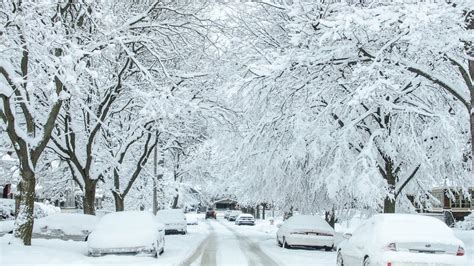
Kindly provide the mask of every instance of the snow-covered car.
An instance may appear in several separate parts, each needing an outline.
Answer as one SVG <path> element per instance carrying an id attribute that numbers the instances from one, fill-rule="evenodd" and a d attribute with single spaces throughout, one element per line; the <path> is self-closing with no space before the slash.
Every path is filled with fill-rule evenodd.
<path id="1" fill-rule="evenodd" d="M 66 240 L 85 241 L 87 237 L 93 230 L 99 221 L 99 218 L 95 216 L 77 213 L 57 213 L 59 214 L 54 214 L 35 220 L 34 223 L 32 238 L 47 238 L 45 239 L 56 238 Z"/>
<path id="2" fill-rule="evenodd" d="M 224 219 L 228 219 L 231 212 L 231 210 L 226 210 L 224 214 Z"/>
<path id="3" fill-rule="evenodd" d="M 254 215 L 248 214 L 241 214 L 236 218 L 235 223 L 237 225 L 255 225 L 255 220 L 253 216 Z"/>
<path id="4" fill-rule="evenodd" d="M 100 256 L 108 254 L 134 254 L 154 256 L 156 257 L 164 252 L 165 241 L 164 234 L 164 226 L 157 222 L 153 214 L 143 211 L 125 211 L 106 214 L 100 221 L 89 236 L 87 241 L 88 247 L 88 252 L 89 256 Z"/>
<path id="5" fill-rule="evenodd" d="M 158 221 L 164 224 L 165 228 L 165 233 L 168 234 L 186 234 L 187 232 L 187 222 L 186 217 L 184 213 L 181 209 L 169 209 L 167 210 L 161 210 L 157 212 L 156 217 Z"/>
<path id="6" fill-rule="evenodd" d="M 235 221 L 237 217 L 241 214 L 242 214 L 242 211 L 238 210 L 233 210 L 235 211 L 231 211 L 230 215 L 229 213 L 228 221 Z"/>
<path id="7" fill-rule="evenodd" d="M 186 217 L 187 225 L 198 225 L 198 221 L 197 217 L 195 213 L 191 213 L 193 214 L 186 214 Z"/>
<path id="8" fill-rule="evenodd" d="M 298 215 L 288 218 L 283 224 L 279 225 L 279 228 L 277 232 L 277 241 L 278 245 L 285 248 L 296 247 L 316 247 L 323 248 L 327 251 L 333 250 L 334 242 L 334 237 L 335 233 L 333 228 L 322 218 L 320 216 L 310 215 Z"/>
<path id="9" fill-rule="evenodd" d="M 456 238 L 451 228 L 442 222 L 435 218 L 420 215 L 402 214 L 378 214 L 369 219 L 358 227 L 352 234 L 345 234 L 344 239 L 339 245 L 337 249 L 337 265 L 415 265 L 465 265 L 464 250 L 464 245 L 462 241 Z"/>

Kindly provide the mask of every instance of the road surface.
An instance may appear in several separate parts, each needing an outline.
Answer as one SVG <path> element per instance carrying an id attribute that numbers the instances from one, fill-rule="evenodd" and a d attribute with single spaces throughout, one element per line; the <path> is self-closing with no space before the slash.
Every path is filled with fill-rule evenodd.
<path id="1" fill-rule="evenodd" d="M 197 250 L 190 258 L 183 263 L 183 265 L 191 265 L 195 266 L 200 265 L 204 266 L 227 265 L 235 265 L 264 266 L 279 265 L 273 259 L 261 251 L 260 247 L 250 238 L 239 233 L 224 221 L 218 220 L 207 220 L 206 223 L 210 230 L 210 234 L 206 241 Z"/>

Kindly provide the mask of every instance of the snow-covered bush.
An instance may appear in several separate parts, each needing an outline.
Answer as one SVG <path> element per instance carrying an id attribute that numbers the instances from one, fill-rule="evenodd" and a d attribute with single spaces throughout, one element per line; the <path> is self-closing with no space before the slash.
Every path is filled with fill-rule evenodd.
<path id="1" fill-rule="evenodd" d="M 0 220 L 11 220 L 15 218 L 15 200 L 11 199 L 0 199 Z M 60 213 L 60 208 L 54 206 L 50 204 L 41 203 L 35 202 L 34 205 L 34 217 L 35 219 L 40 218 L 56 213 Z"/>
<path id="2" fill-rule="evenodd" d="M 456 223 L 456 227 L 463 230 L 474 230 L 474 213 L 471 213 L 471 214 L 465 217 L 463 221 Z"/>

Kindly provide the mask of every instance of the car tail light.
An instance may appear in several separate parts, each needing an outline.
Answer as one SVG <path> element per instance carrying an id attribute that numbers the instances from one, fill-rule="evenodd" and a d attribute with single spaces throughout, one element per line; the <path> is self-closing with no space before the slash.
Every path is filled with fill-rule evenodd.
<path id="1" fill-rule="evenodd" d="M 396 246 L 396 244 L 395 243 L 391 243 L 387 245 L 384 249 L 386 251 L 397 251 Z"/>
<path id="2" fill-rule="evenodd" d="M 464 248 L 460 246 L 459 245 L 458 250 L 456 256 L 464 256 L 465 252 Z"/>
<path id="3" fill-rule="evenodd" d="M 391 262 L 389 262 L 388 261 L 387 266 L 392 266 Z"/>

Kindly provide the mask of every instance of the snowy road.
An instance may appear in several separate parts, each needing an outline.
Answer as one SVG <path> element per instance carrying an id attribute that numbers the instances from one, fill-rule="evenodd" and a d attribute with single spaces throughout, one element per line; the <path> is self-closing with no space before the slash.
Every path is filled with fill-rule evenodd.
<path id="1" fill-rule="evenodd" d="M 187 261 L 182 264 L 187 265 L 204 265 L 208 266 L 221 265 L 248 265 L 252 266 L 263 265 L 279 265 L 274 260 L 264 253 L 263 253 L 258 245 L 248 237 L 241 234 L 235 230 L 224 221 L 218 220 L 207 221 L 210 232 L 211 232 L 205 244 Z"/>

